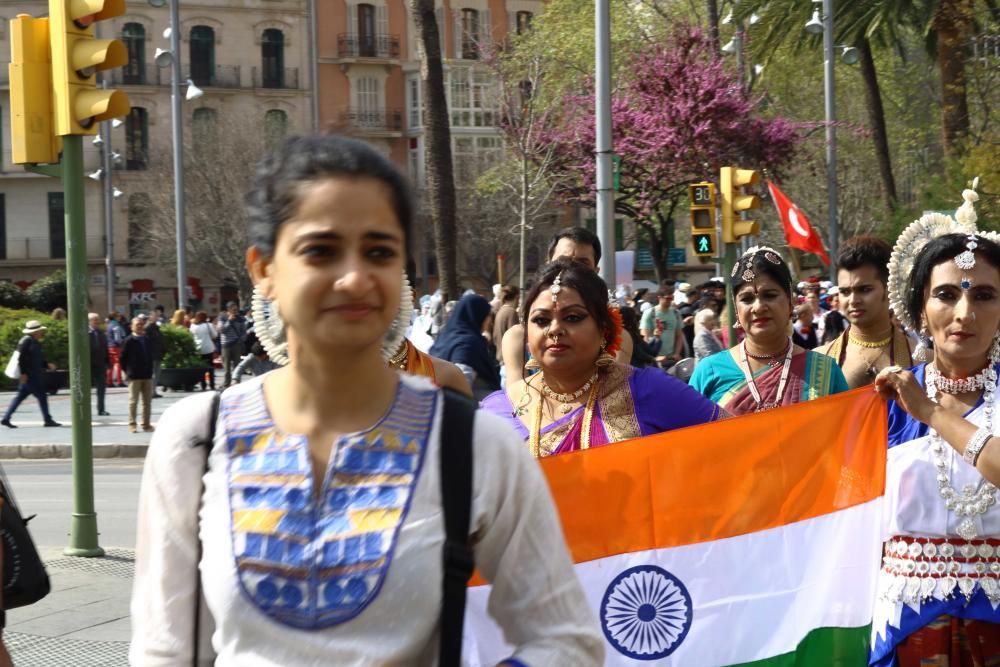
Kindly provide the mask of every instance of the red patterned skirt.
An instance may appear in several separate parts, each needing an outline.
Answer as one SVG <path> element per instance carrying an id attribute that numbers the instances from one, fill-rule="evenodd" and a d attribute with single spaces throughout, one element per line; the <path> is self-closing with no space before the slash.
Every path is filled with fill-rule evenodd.
<path id="1" fill-rule="evenodd" d="M 943 615 L 909 636 L 896 649 L 898 667 L 1000 667 L 1000 624 L 995 624 Z"/>

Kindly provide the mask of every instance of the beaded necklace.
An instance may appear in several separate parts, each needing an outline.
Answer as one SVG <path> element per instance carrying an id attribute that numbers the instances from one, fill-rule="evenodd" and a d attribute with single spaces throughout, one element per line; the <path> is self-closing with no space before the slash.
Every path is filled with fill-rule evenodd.
<path id="1" fill-rule="evenodd" d="M 590 440 L 593 416 L 602 379 L 598 378 L 592 385 L 584 411 L 581 435 L 581 449 L 589 449 Z M 542 409 L 543 397 L 541 394 L 533 409 L 533 426 L 529 438 L 529 450 L 534 458 L 540 458 L 544 455 L 550 455 L 551 451 L 542 452 L 541 441 L 542 417 Z"/>

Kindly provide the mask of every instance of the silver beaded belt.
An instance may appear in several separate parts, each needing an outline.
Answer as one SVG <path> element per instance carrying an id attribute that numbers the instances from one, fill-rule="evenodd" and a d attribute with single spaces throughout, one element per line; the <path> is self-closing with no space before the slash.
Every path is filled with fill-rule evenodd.
<path id="1" fill-rule="evenodd" d="M 982 589 L 991 602 L 1000 602 L 1000 539 L 921 538 L 906 536 L 895 536 L 885 543 L 879 589 L 880 597 L 891 602 L 914 604 L 933 598 L 948 599 L 959 593 L 969 600 L 975 593 L 977 587 Z"/>

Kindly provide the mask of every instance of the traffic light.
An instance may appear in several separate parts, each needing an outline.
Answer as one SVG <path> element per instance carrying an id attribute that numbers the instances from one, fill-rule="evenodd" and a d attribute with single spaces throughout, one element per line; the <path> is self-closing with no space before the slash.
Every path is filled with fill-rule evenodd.
<path id="1" fill-rule="evenodd" d="M 760 207 L 760 199 L 755 195 L 744 193 L 743 188 L 759 182 L 759 175 L 757 171 L 732 167 L 722 167 L 720 174 L 720 190 L 722 214 L 722 238 L 724 243 L 737 243 L 742 236 L 759 234 L 760 229 L 759 224 L 755 221 L 741 219 L 740 213 L 746 211 Z"/>
<path id="2" fill-rule="evenodd" d="M 126 115 L 129 110 L 128 98 L 123 91 L 96 88 L 95 72 L 125 65 L 128 60 L 127 51 L 121 41 L 110 39 L 94 39 L 94 22 L 122 15 L 125 10 L 125 0 L 49 0 L 49 14 L 55 135 L 96 135 L 98 122 Z"/>
<path id="3" fill-rule="evenodd" d="M 49 47 L 49 23 L 47 18 L 33 18 L 25 14 L 20 14 L 10 21 L 11 49 L 11 60 L 9 68 L 11 115 L 11 136 L 12 162 L 16 164 L 50 164 L 58 162 L 61 140 L 54 135 L 52 125 L 52 104 Z"/>
<path id="4" fill-rule="evenodd" d="M 708 182 L 703 182 L 689 185 L 692 245 L 696 256 L 715 256 L 716 252 L 715 205 L 715 185 Z"/>

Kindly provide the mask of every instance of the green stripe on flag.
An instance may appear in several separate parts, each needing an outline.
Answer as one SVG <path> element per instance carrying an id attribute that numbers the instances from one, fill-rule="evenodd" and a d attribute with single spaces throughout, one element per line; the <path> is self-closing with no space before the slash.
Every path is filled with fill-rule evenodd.
<path id="1" fill-rule="evenodd" d="M 871 625 L 853 628 L 819 628 L 812 631 L 804 638 L 795 651 L 765 659 L 740 664 L 731 667 L 863 667 L 868 664 L 869 644 L 871 633 Z"/>

